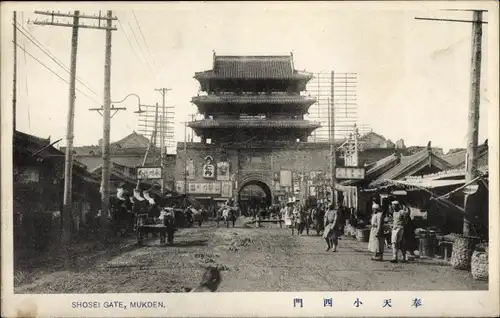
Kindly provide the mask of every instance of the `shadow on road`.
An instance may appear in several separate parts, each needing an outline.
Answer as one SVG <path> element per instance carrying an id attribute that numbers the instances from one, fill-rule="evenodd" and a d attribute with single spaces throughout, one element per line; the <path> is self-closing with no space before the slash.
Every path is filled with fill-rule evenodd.
<path id="1" fill-rule="evenodd" d="M 176 242 L 172 244 L 168 244 L 164 246 L 166 247 L 189 247 L 204 246 L 208 245 L 208 240 L 192 240 L 190 241 Z"/>

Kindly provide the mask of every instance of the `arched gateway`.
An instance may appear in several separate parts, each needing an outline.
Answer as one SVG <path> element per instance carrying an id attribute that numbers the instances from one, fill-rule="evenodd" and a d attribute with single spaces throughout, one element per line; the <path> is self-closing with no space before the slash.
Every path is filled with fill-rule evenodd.
<path id="1" fill-rule="evenodd" d="M 247 193 L 246 189 L 254 187 L 257 197 L 262 197 L 267 205 L 283 201 L 290 197 L 303 198 L 320 194 L 323 179 L 318 177 L 319 173 L 325 174 L 329 167 L 330 147 L 328 143 L 308 143 L 307 138 L 321 124 L 304 119 L 309 108 L 317 100 L 300 92 L 306 91 L 306 84 L 314 76 L 310 73 L 294 70 L 292 56 L 217 56 L 214 52 L 213 69 L 195 73 L 194 78 L 199 82 L 201 94 L 192 98 L 192 103 L 196 105 L 201 116 L 187 125 L 201 138 L 201 142 L 178 143 L 177 150 L 175 177 L 178 191 L 187 193 L 207 202 L 224 201 L 229 198 L 240 199 L 253 195 L 252 190 Z"/>
<path id="2" fill-rule="evenodd" d="M 247 214 L 251 209 L 257 209 L 262 206 L 269 207 L 273 202 L 272 192 L 270 187 L 265 183 L 261 181 L 256 179 L 251 180 L 246 182 L 238 189 L 238 203 L 240 208 Z"/>

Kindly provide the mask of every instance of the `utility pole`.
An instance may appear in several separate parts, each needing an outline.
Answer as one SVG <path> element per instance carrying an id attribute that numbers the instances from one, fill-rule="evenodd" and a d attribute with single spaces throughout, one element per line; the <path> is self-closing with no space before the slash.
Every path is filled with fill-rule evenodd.
<path id="1" fill-rule="evenodd" d="M 159 88 L 154 90 L 160 92 L 162 96 L 162 111 L 160 131 L 160 155 L 162 171 L 162 175 L 161 190 L 163 194 L 166 183 L 165 162 L 167 152 L 167 148 L 165 144 L 166 134 L 169 132 L 166 126 L 168 120 L 166 110 L 166 93 L 172 89 L 166 88 Z"/>
<path id="2" fill-rule="evenodd" d="M 63 244 L 65 249 L 70 238 L 71 221 L 72 195 L 72 182 L 74 117 L 75 99 L 76 62 L 78 39 L 78 32 L 79 28 L 84 28 L 105 30 L 109 33 L 106 37 L 106 61 L 105 72 L 108 76 L 105 82 L 104 110 L 105 126 L 106 128 L 106 113 L 108 118 L 108 124 L 107 135 L 108 147 L 106 147 L 106 133 L 105 133 L 103 145 L 103 163 L 102 198 L 101 220 L 106 222 L 109 209 L 109 171 L 104 172 L 109 167 L 109 106 L 110 102 L 109 95 L 109 71 L 110 65 L 111 31 L 117 29 L 112 26 L 112 20 L 118 20 L 111 16 L 111 11 L 108 11 L 107 18 L 100 15 L 81 15 L 79 11 L 74 11 L 74 13 L 67 13 L 35 11 L 35 14 L 50 16 L 51 21 L 34 21 L 33 23 L 37 25 L 44 25 L 68 27 L 72 27 L 72 38 L 71 55 L 69 105 L 67 131 L 67 144 L 66 149 L 64 193 L 63 208 Z M 98 20 L 99 25 L 86 25 L 79 23 L 80 19 L 91 19 Z M 57 17 L 73 18 L 73 23 L 64 23 L 53 20 Z M 107 20 L 107 26 L 101 26 L 101 20 Z M 106 112 L 106 106 L 108 111 Z"/>
<path id="3" fill-rule="evenodd" d="M 13 131 L 15 134 L 16 130 L 16 115 L 17 93 L 17 24 L 16 10 L 13 13 L 13 37 L 14 47 L 13 45 L 14 53 L 13 78 L 13 100 L 12 98 L 13 106 Z"/>
<path id="4" fill-rule="evenodd" d="M 334 80 L 334 70 L 331 73 L 331 101 L 329 104 L 330 114 L 330 142 L 331 164 L 331 176 L 332 184 L 331 182 L 332 191 L 331 196 L 332 194 L 332 204 L 336 207 L 336 180 L 335 176 L 336 170 L 336 162 L 335 139 L 335 103 Z"/>
<path id="5" fill-rule="evenodd" d="M 467 23 L 472 23 L 472 52 L 471 63 L 470 86 L 471 84 L 468 116 L 467 146 L 466 159 L 466 184 L 470 182 L 476 177 L 477 170 L 477 157 L 478 137 L 480 98 L 481 65 L 482 43 L 482 24 L 488 24 L 482 19 L 484 10 L 449 10 L 452 11 L 473 11 L 473 21 L 449 19 L 414 18 L 418 20 L 428 20 Z M 473 219 L 474 208 L 471 204 L 469 194 L 465 194 L 464 205 L 465 214 L 464 218 L 463 231 L 463 236 L 470 236 L 471 226 Z"/>
<path id="6" fill-rule="evenodd" d="M 103 120 L 103 132 L 102 157 L 103 161 L 102 170 L 102 200 L 101 205 L 102 209 L 101 214 L 101 223 L 103 234 L 106 233 L 106 226 L 108 222 L 110 199 L 110 188 L 109 190 L 110 182 L 110 142 L 111 92 L 110 82 L 111 80 L 111 65 L 112 25 L 112 10 L 107 10 L 107 24 L 105 44 L 105 54 L 104 77 L 104 87 Z"/>
<path id="7" fill-rule="evenodd" d="M 197 114 L 191 114 L 190 117 L 191 117 L 191 121 L 194 121 L 194 119 L 196 115 Z M 189 141 L 193 142 L 194 134 L 192 130 L 191 135 L 191 140 Z"/>
<path id="8" fill-rule="evenodd" d="M 79 19 L 80 13 L 77 9 L 71 16 L 73 19 L 71 26 L 72 30 L 71 45 L 70 70 L 69 91 L 69 104 L 67 116 L 66 144 L 65 161 L 64 186 L 62 219 L 63 223 L 62 238 L 63 249 L 65 249 L 65 266 L 70 267 L 70 257 L 68 248 L 71 238 L 72 208 L 72 182 L 73 160 L 74 119 L 76 94 L 75 90 L 76 80 L 77 51 L 78 43 Z M 51 23 L 39 22 L 35 21 L 35 24 L 47 24 L 52 25 Z"/>
<path id="9" fill-rule="evenodd" d="M 184 155 L 185 159 L 184 166 L 184 194 L 187 195 L 187 164 L 188 160 L 187 153 L 187 122 L 185 122 L 184 125 L 185 126 L 184 133 Z"/>

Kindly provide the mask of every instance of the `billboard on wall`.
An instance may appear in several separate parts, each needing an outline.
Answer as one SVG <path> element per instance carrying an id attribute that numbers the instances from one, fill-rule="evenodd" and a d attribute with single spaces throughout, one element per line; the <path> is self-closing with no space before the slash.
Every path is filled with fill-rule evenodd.
<path id="1" fill-rule="evenodd" d="M 224 181 L 226 182 L 222 182 L 221 191 L 221 196 L 227 198 L 231 198 L 232 196 L 232 182 L 230 181 Z"/>
<path id="2" fill-rule="evenodd" d="M 186 178 L 191 180 L 194 179 L 195 179 L 195 167 L 194 162 L 192 159 L 188 159 L 185 164 L 186 166 L 185 170 L 186 174 Z"/>
<path id="3" fill-rule="evenodd" d="M 188 194 L 204 194 L 221 195 L 221 182 L 188 182 L 186 188 Z M 184 181 L 176 181 L 176 190 L 181 193 L 184 193 Z"/>
<path id="4" fill-rule="evenodd" d="M 137 178 L 140 180 L 162 179 L 162 168 L 160 167 L 141 167 L 137 169 Z"/>
<path id="5" fill-rule="evenodd" d="M 354 167 L 337 167 L 335 173 L 336 171 L 336 177 L 337 179 L 350 180 L 363 180 L 365 177 L 365 169 L 364 167 L 360 168 Z"/>
<path id="6" fill-rule="evenodd" d="M 230 179 L 230 166 L 228 162 L 221 162 L 217 163 L 217 180 L 225 181 L 229 181 Z"/>
<path id="7" fill-rule="evenodd" d="M 281 170 L 280 173 L 280 183 L 281 187 L 291 187 L 292 185 L 292 175 L 291 171 L 287 170 Z"/>

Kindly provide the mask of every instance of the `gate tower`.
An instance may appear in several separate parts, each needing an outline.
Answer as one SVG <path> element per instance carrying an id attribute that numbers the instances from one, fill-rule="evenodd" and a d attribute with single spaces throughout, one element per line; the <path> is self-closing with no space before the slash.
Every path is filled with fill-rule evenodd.
<path id="1" fill-rule="evenodd" d="M 186 124 L 201 138 L 201 142 L 178 143 L 176 172 L 177 190 L 182 193 L 186 192 L 202 200 L 224 200 L 230 197 L 238 200 L 240 192 L 249 185 L 258 185 L 266 195 L 267 204 L 292 197 L 304 199 L 308 196 L 320 196 L 320 189 L 315 182 L 323 175 L 327 179 L 329 166 L 329 143 L 308 143 L 307 140 L 313 131 L 321 126 L 318 122 L 307 121 L 304 117 L 316 99 L 305 94 L 307 84 L 314 74 L 295 70 L 293 64 L 293 55 L 281 56 L 217 56 L 214 52 L 212 70 L 197 72 L 194 77 L 200 84 L 200 93 L 191 99 L 204 119 L 192 121 Z"/>

